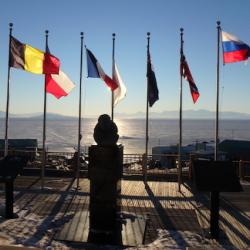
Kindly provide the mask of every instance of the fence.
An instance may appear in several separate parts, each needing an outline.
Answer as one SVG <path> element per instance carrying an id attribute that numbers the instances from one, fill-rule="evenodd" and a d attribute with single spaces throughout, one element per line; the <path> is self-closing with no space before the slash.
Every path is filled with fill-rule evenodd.
<path id="1" fill-rule="evenodd" d="M 160 154 L 148 155 L 146 163 L 148 164 L 143 163 L 143 154 L 124 154 L 123 163 L 123 175 L 125 179 L 130 177 L 137 178 L 142 178 L 146 174 L 148 179 L 161 178 L 164 180 L 177 179 L 178 155 L 174 154 Z M 54 176 L 57 172 L 64 172 L 64 176 L 74 176 L 76 169 L 76 152 L 46 152 L 46 161 L 45 168 L 47 173 L 53 170 Z M 9 155 L 24 155 L 29 158 L 27 169 L 37 169 L 37 172 L 39 172 L 42 166 L 42 151 L 23 151 L 13 150 L 9 151 Z M 250 178 L 250 161 L 241 161 L 234 161 L 239 177 L 242 179 Z M 184 177 L 191 177 L 191 164 L 192 155 L 186 157 L 186 159 L 182 159 L 182 173 Z M 81 176 L 87 176 L 88 168 L 88 155 L 83 153 L 80 157 L 80 168 Z"/>

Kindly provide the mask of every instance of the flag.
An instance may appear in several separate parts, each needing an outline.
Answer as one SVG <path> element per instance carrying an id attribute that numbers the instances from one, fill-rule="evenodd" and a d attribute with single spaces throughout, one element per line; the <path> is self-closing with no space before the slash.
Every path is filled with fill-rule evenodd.
<path id="1" fill-rule="evenodd" d="M 158 100 L 159 100 L 159 97 L 157 83 L 154 70 L 151 61 L 151 59 L 149 51 L 148 50 L 147 63 L 147 74 L 148 92 L 148 98 L 149 106 L 152 107 L 154 103 Z"/>
<path id="2" fill-rule="evenodd" d="M 63 96 L 67 96 L 72 90 L 75 86 L 75 85 L 64 72 L 60 70 L 58 75 L 54 74 L 46 74 L 45 77 L 46 92 L 51 94 L 55 96 L 58 99 L 62 97 Z"/>
<path id="3" fill-rule="evenodd" d="M 114 105 L 115 105 L 126 96 L 126 92 L 127 92 L 126 88 L 122 80 L 120 75 L 116 64 L 114 64 L 114 72 L 113 79 L 116 83 L 119 86 L 114 90 L 113 95 L 114 93 Z"/>
<path id="4" fill-rule="evenodd" d="M 10 50 L 9 67 L 12 67 L 21 69 L 32 73 L 39 74 L 57 74 L 59 73 L 60 63 L 59 59 L 48 53 L 39 50 L 30 46 L 31 45 L 24 44 L 22 43 L 12 36 L 11 37 L 10 46 Z"/>
<path id="5" fill-rule="evenodd" d="M 189 83 L 190 90 L 192 98 L 195 104 L 200 95 L 197 87 L 194 81 L 188 65 L 184 55 L 181 56 L 180 70 L 181 76 L 183 76 Z"/>
<path id="6" fill-rule="evenodd" d="M 250 47 L 246 44 L 233 35 L 230 34 L 223 31 L 222 32 L 222 39 L 223 55 L 223 59 L 224 63 L 230 63 L 242 61 L 247 60 L 250 55 Z"/>
<path id="7" fill-rule="evenodd" d="M 67 96 L 75 86 L 75 85 L 63 71 L 59 70 L 59 74 L 46 74 L 45 76 L 45 80 L 46 92 L 51 94 L 55 96 L 58 99 L 62 97 L 63 96 Z M 50 54 L 50 50 L 49 49 L 48 44 L 46 44 L 46 53 Z"/>
<path id="8" fill-rule="evenodd" d="M 86 49 L 87 59 L 87 65 L 88 73 L 88 77 L 95 78 L 101 78 L 112 91 L 114 91 L 118 86 L 118 84 L 109 77 L 103 70 L 100 64 L 97 60 L 93 54 L 90 50 Z"/>

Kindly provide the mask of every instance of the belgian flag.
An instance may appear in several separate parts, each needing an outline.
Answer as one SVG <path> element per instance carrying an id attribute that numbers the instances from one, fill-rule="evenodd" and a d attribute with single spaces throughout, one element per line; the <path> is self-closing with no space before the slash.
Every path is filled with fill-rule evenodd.
<path id="1" fill-rule="evenodd" d="M 24 44 L 22 43 L 12 36 L 11 37 L 10 46 L 10 50 L 9 67 L 12 67 L 21 69 L 32 73 L 39 74 L 57 74 L 59 73 L 60 63 L 59 59 L 52 55 L 48 53 L 39 50 L 30 46 L 31 45 Z"/>

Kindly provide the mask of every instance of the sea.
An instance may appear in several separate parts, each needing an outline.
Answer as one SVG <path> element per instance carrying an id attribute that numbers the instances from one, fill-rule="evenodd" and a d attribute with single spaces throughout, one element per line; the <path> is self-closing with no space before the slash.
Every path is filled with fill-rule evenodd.
<path id="1" fill-rule="evenodd" d="M 61 120 L 47 120 L 46 133 L 46 147 L 48 151 L 59 152 L 74 152 L 77 147 L 78 119 L 63 119 Z M 129 154 L 140 154 L 145 152 L 145 130 L 146 124 L 145 119 L 114 119 L 118 128 L 119 138 L 118 143 L 124 145 L 124 153 Z M 153 119 L 149 121 L 149 153 L 153 146 L 166 146 L 179 144 L 179 121 L 174 119 Z M 183 120 L 182 140 L 184 145 L 192 144 L 198 142 L 204 142 L 213 143 L 215 135 L 215 120 Z M 39 119 L 17 118 L 11 118 L 9 121 L 9 139 L 16 138 L 22 139 L 27 138 L 37 139 L 40 147 L 42 146 L 43 121 Z M 220 141 L 227 139 L 250 140 L 250 120 L 221 120 L 219 123 L 219 137 Z M 95 144 L 93 137 L 94 128 L 97 123 L 97 119 L 86 118 L 82 120 L 82 137 L 81 144 L 82 148 L 86 150 L 91 145 Z M 5 120 L 0 118 L 0 138 L 4 138 L 5 132 Z"/>

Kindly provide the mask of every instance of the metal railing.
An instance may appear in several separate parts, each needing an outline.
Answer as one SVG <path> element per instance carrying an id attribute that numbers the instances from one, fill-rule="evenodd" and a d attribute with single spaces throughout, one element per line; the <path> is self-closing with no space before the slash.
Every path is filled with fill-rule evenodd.
<path id="1" fill-rule="evenodd" d="M 123 174 L 124 178 L 134 176 L 132 177 L 142 178 L 145 174 L 149 177 L 153 178 L 160 177 L 168 179 L 171 177 L 176 179 L 177 175 L 178 159 L 178 154 L 158 154 L 148 155 L 146 167 L 147 168 L 143 167 L 143 154 L 124 154 L 123 161 Z M 76 169 L 76 156 L 75 152 L 46 152 L 46 162 L 45 169 L 50 170 L 64 171 L 66 176 L 69 172 L 69 177 Z M 38 150 L 36 151 L 10 150 L 8 155 L 23 155 L 29 158 L 27 168 L 36 169 L 42 169 L 42 152 Z M 241 179 L 250 178 L 250 161 L 245 161 L 241 160 L 239 161 L 233 161 L 236 166 L 237 171 L 238 175 Z M 191 178 L 192 155 L 182 160 L 182 175 Z M 86 175 L 88 171 L 88 155 L 86 154 L 80 156 L 80 171 Z"/>

